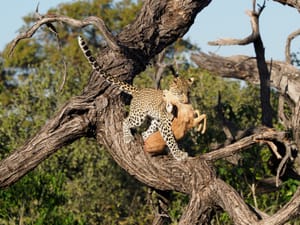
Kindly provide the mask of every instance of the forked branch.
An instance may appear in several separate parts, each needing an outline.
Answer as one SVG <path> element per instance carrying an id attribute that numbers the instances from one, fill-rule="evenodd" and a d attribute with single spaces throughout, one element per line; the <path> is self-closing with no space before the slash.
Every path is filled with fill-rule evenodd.
<path id="1" fill-rule="evenodd" d="M 263 142 L 266 142 L 266 144 L 271 141 L 280 141 L 284 140 L 285 134 L 286 136 L 285 132 L 279 132 L 269 128 L 263 127 L 256 129 L 252 135 L 246 137 L 239 140 L 234 143 L 214 151 L 201 155 L 200 158 L 211 161 L 213 161 L 227 157 L 237 153 L 245 149 L 250 147 L 255 144 Z"/>
<path id="2" fill-rule="evenodd" d="M 265 2 L 259 9 L 257 13 L 255 10 L 255 2 L 257 1 L 253 1 L 253 11 L 247 10 L 246 13 L 250 18 L 252 30 L 252 33 L 248 36 L 242 39 L 234 39 L 230 38 L 224 39 L 220 39 L 215 41 L 211 41 L 207 43 L 210 45 L 219 45 L 217 46 L 224 45 L 246 45 L 254 42 L 260 34 L 259 31 L 259 23 L 258 19 L 263 10 L 265 6 Z"/>
<path id="3" fill-rule="evenodd" d="M 295 31 L 290 34 L 287 39 L 285 49 L 285 58 L 286 62 L 291 64 L 292 63 L 291 58 L 291 53 L 290 49 L 291 47 L 291 43 L 293 39 L 300 35 L 300 29 L 299 29 Z"/>
<path id="4" fill-rule="evenodd" d="M 86 18 L 82 20 L 79 20 L 64 16 L 51 14 L 52 15 L 45 15 L 41 17 L 40 18 L 33 26 L 26 31 L 22 33 L 21 33 L 12 41 L 10 46 L 9 55 L 11 55 L 17 44 L 20 40 L 25 39 L 31 38 L 40 27 L 45 24 L 50 24 L 56 22 L 63 22 L 71 26 L 81 28 L 89 25 L 93 25 L 98 28 L 101 33 L 106 41 L 108 46 L 113 50 L 115 51 L 119 51 L 120 49 L 117 39 L 114 37 L 107 27 L 102 19 L 98 17 L 92 16 Z"/>

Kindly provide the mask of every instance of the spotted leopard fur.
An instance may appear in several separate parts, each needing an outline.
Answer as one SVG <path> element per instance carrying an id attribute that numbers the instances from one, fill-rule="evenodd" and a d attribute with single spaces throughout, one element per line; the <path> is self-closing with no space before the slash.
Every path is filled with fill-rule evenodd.
<path id="1" fill-rule="evenodd" d="M 168 90 L 159 90 L 148 88 L 144 88 L 140 89 L 128 84 L 108 75 L 102 71 L 99 65 L 89 49 L 83 38 L 79 36 L 78 41 L 82 51 L 94 70 L 108 82 L 119 87 L 119 89 L 133 96 L 130 105 L 130 109 L 128 117 L 123 122 L 123 134 L 125 143 L 130 143 L 133 139 L 131 128 L 138 127 L 144 122 L 147 117 L 152 118 L 151 124 L 147 130 L 142 135 L 144 140 L 153 133 L 159 130 L 171 153 L 176 160 L 182 160 L 187 158 L 188 154 L 180 150 L 177 144 L 171 129 L 171 123 L 173 116 L 171 112 L 176 102 L 184 103 L 188 103 L 188 95 L 189 87 L 193 80 L 186 80 L 182 78 L 174 78 Z"/>

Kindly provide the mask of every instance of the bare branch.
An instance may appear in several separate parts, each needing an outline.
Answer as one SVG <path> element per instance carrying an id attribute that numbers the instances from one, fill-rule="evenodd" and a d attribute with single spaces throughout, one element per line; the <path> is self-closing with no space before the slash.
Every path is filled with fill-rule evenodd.
<path id="1" fill-rule="evenodd" d="M 272 127 L 272 122 L 271 113 L 272 109 L 269 100 L 270 96 L 269 85 L 269 81 L 270 75 L 268 70 L 266 64 L 264 57 L 264 50 L 262 41 L 260 37 L 259 26 L 259 17 L 263 10 L 265 6 L 265 0 L 262 6 L 259 6 L 258 12 L 256 12 L 256 0 L 253 0 L 252 11 L 248 10 L 247 9 L 246 14 L 250 17 L 251 21 L 252 33 L 247 37 L 243 39 L 223 39 L 213 42 L 209 42 L 209 44 L 214 45 L 245 45 L 253 42 L 255 50 L 257 59 L 257 63 L 260 81 L 261 89 L 261 102 L 263 114 L 262 115 L 262 124 L 267 126 Z"/>
<path id="2" fill-rule="evenodd" d="M 288 145 L 285 143 L 284 142 L 286 152 L 284 157 L 282 159 L 277 169 L 276 176 L 276 185 L 278 188 L 279 184 L 279 177 L 283 174 L 285 169 L 284 168 L 286 165 L 287 161 L 291 158 L 292 158 L 292 153 L 290 145 Z"/>
<path id="3" fill-rule="evenodd" d="M 241 139 L 238 141 L 232 144 L 220 149 L 201 155 L 200 158 L 207 160 L 213 161 L 230 156 L 236 153 L 241 151 L 246 148 L 250 147 L 258 142 L 270 141 L 275 140 L 279 140 L 277 141 L 283 140 L 285 136 L 285 132 L 278 132 L 272 129 L 261 127 L 261 128 L 254 131 L 254 134 Z"/>
<path id="4" fill-rule="evenodd" d="M 252 43 L 255 38 L 252 34 L 251 35 L 246 37 L 247 38 L 241 39 L 224 38 L 219 39 L 215 41 L 210 41 L 209 40 L 208 45 L 217 46 L 235 45 L 246 45 L 250 43 Z"/>
<path id="5" fill-rule="evenodd" d="M 264 7 L 264 5 L 259 9 L 258 13 L 254 11 L 247 11 L 247 13 L 251 19 L 252 30 L 252 34 L 246 38 L 239 41 L 233 40 L 228 40 L 224 43 L 229 44 L 247 44 L 253 42 L 257 60 L 257 64 L 260 82 L 260 96 L 262 112 L 262 124 L 267 126 L 272 127 L 272 108 L 270 102 L 270 74 L 265 60 L 263 43 L 260 36 L 259 29 L 259 17 Z M 213 43 L 216 44 L 225 44 L 221 41 Z"/>
<path id="6" fill-rule="evenodd" d="M 258 6 L 259 8 L 257 12 L 257 16 L 259 17 L 266 5 L 265 3 L 267 2 L 264 0 L 263 5 L 259 5 L 258 3 Z M 255 0 L 254 2 L 256 2 Z"/>
<path id="7" fill-rule="evenodd" d="M 286 63 L 290 63 L 290 64 L 292 63 L 291 58 L 291 54 L 290 49 L 292 40 L 298 36 L 300 35 L 300 29 L 299 29 L 295 31 L 290 34 L 289 35 L 286 42 L 285 51 L 285 59 Z"/>
<path id="8" fill-rule="evenodd" d="M 211 41 L 207 43 L 210 45 L 218 45 L 216 46 L 225 45 L 246 45 L 252 43 L 259 35 L 259 27 L 258 18 L 258 14 L 252 11 L 248 10 L 247 9 L 246 13 L 250 18 L 252 28 L 252 32 L 250 35 L 243 39 L 233 39 L 229 38 L 225 39 L 220 39 L 215 41 Z"/>
<path id="9" fill-rule="evenodd" d="M 272 64 L 272 78 L 269 84 L 271 87 L 276 88 L 280 95 L 278 109 L 279 118 L 281 119 L 287 129 L 292 129 L 295 142 L 299 149 L 300 145 L 299 124 L 299 118 L 296 107 L 299 103 L 300 83 L 300 74 L 299 69 L 285 62 L 279 61 L 267 62 L 267 66 Z M 235 78 L 245 80 L 254 84 L 259 84 L 258 68 L 257 68 L 255 59 L 245 56 L 240 55 L 228 57 L 223 57 L 213 54 L 206 54 L 202 52 L 198 54 L 192 54 L 191 58 L 199 67 L 207 70 L 214 74 L 224 77 Z M 292 115 L 287 118 L 284 114 L 284 109 L 285 101 L 290 108 Z"/>
<path id="10" fill-rule="evenodd" d="M 255 12 L 256 10 L 256 0 L 252 0 L 252 12 Z"/>
<path id="11" fill-rule="evenodd" d="M 12 42 L 10 48 L 9 55 L 11 55 L 18 42 L 23 39 L 26 39 L 32 37 L 37 30 L 43 25 L 46 24 L 50 24 L 54 22 L 63 22 L 71 26 L 81 28 L 89 25 L 93 25 L 97 27 L 105 39 L 108 45 L 111 49 L 115 51 L 119 51 L 121 49 L 120 48 L 116 39 L 111 33 L 106 26 L 103 20 L 98 17 L 92 16 L 88 17 L 83 20 L 77 20 L 69 17 L 50 14 L 52 15 L 46 15 L 35 23 L 32 27 L 25 32 L 22 33 L 17 36 Z"/>
<path id="12" fill-rule="evenodd" d="M 296 8 L 300 13 L 300 2 L 297 0 L 274 0 L 272 1 L 278 2 L 284 5 L 288 5 L 288 6 Z"/>
<path id="13" fill-rule="evenodd" d="M 67 75 L 67 64 L 65 60 L 63 59 L 62 58 L 63 69 L 64 73 L 63 71 L 63 77 L 62 82 L 59 88 L 60 91 L 62 91 L 66 81 Z"/>
<path id="14" fill-rule="evenodd" d="M 218 204 L 227 212 L 229 213 L 235 224 L 245 224 L 274 225 L 282 225 L 289 221 L 292 218 L 300 214 L 300 187 L 296 192 L 290 201 L 285 205 L 277 212 L 271 216 L 269 216 L 257 209 L 251 208 L 247 205 L 243 201 L 238 193 L 231 187 L 218 178 L 211 185 L 213 192 L 217 194 L 219 198 Z"/>
<path id="15" fill-rule="evenodd" d="M 245 80 L 254 84 L 260 84 L 259 78 L 258 71 L 256 63 L 256 59 L 248 56 L 238 55 L 233 56 L 229 57 L 222 57 L 215 54 L 208 54 L 201 52 L 197 54 L 192 54 L 191 58 L 199 67 L 207 70 L 213 73 L 223 77 L 233 78 Z M 270 82 L 270 86 L 276 88 L 283 96 L 287 96 L 295 104 L 299 101 L 300 85 L 300 71 L 295 67 L 291 65 L 281 61 L 267 61 L 267 65 L 272 65 L 272 79 Z"/>
<path id="16" fill-rule="evenodd" d="M 56 37 L 58 37 L 58 33 L 56 29 L 52 23 L 46 23 L 46 25 L 51 32 L 55 34 Z M 39 8 L 39 2 L 38 2 L 35 13 L 35 15 L 38 21 L 39 20 L 40 20 L 44 18 L 44 15 L 42 15 L 38 12 Z"/>
<path id="17" fill-rule="evenodd" d="M 265 141 L 266 144 L 270 147 L 277 159 L 282 159 L 282 156 L 279 154 L 277 146 L 271 141 Z"/>
<path id="18" fill-rule="evenodd" d="M 252 208 L 247 205 L 237 192 L 237 191 L 232 188 L 232 187 L 228 185 L 223 181 L 219 179 L 217 179 L 212 184 L 211 182 L 210 187 L 212 190 L 218 197 L 215 199 L 217 204 L 221 207 L 227 212 L 234 223 L 235 224 L 257 224 L 257 222 L 265 215 L 261 216 L 258 212 L 259 211 L 254 211 Z"/>

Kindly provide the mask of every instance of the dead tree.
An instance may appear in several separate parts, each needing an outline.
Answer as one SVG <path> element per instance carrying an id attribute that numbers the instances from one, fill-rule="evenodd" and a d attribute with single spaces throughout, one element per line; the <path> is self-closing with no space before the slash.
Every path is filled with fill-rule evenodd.
<path id="1" fill-rule="evenodd" d="M 63 106 L 42 128 L 38 133 L 0 162 L 0 187 L 6 187 L 19 180 L 23 176 L 56 151 L 81 137 L 94 137 L 100 145 L 104 145 L 115 161 L 130 174 L 143 183 L 158 190 L 172 190 L 188 194 L 190 198 L 178 224 L 205 224 L 209 223 L 211 211 L 218 206 L 228 213 L 235 224 L 283 224 L 290 219 L 299 215 L 300 199 L 300 188 L 295 194 L 291 200 L 277 212 L 271 216 L 265 214 L 247 205 L 237 191 L 216 176 L 211 161 L 226 157 L 258 143 L 282 142 L 288 146 L 285 142 L 285 132 L 281 132 L 265 127 L 255 129 L 245 137 L 225 147 L 213 152 L 196 157 L 191 157 L 181 163 L 167 156 L 158 156 L 152 157 L 143 151 L 142 139 L 138 135 L 135 143 L 127 144 L 123 143 L 122 124 L 124 117 L 124 105 L 120 97 L 120 93 L 106 83 L 97 73 L 93 72 L 81 95 L 74 97 Z M 17 37 L 12 44 L 12 51 L 18 42 L 25 38 L 29 38 L 44 24 L 50 24 L 56 22 L 61 22 L 71 26 L 81 28 L 91 24 L 97 27 L 107 42 L 107 46 L 99 55 L 98 61 L 106 73 L 129 82 L 147 66 L 151 59 L 178 38 L 183 36 L 193 23 L 196 15 L 209 4 L 210 0 L 169 1 L 165 0 L 145 0 L 142 9 L 134 21 L 123 29 L 118 35 L 113 36 L 99 17 L 89 17 L 82 20 L 76 20 L 65 16 L 55 15 L 44 15 L 28 30 Z"/>
<path id="2" fill-rule="evenodd" d="M 221 57 L 213 54 L 209 54 L 201 53 L 192 55 L 192 60 L 200 67 L 220 76 L 241 79 L 256 84 L 260 84 L 262 109 L 262 114 L 270 114 L 262 118 L 262 124 L 268 125 L 263 121 L 270 121 L 272 113 L 269 96 L 271 87 L 275 88 L 279 94 L 279 101 L 277 112 L 278 117 L 286 130 L 291 130 L 293 137 L 293 143 L 289 143 L 296 152 L 300 147 L 300 136 L 299 132 L 300 116 L 299 106 L 300 102 L 300 73 L 298 69 L 291 65 L 290 50 L 291 41 L 300 34 L 299 30 L 292 33 L 287 38 L 285 53 L 286 57 L 286 62 L 274 61 L 267 62 L 264 57 L 264 48 L 259 30 L 259 16 L 266 5 L 260 6 L 258 12 L 255 12 L 255 1 L 253 1 L 253 10 L 246 13 L 251 17 L 252 33 L 247 37 L 243 39 L 222 39 L 208 43 L 212 45 L 244 45 L 253 43 L 256 55 L 256 57 L 242 56 Z M 299 179 L 299 156 L 294 160 L 291 152 L 284 149 L 282 151 L 285 155 L 284 160 L 293 159 L 297 173 L 296 178 Z M 277 167 L 277 180 L 279 177 L 279 171 L 284 163 L 278 153 L 278 149 L 271 148 L 277 159 Z M 286 116 L 284 108 L 290 108 L 291 114 Z M 293 175 L 291 176 L 295 178 L 294 171 L 290 171 Z"/>

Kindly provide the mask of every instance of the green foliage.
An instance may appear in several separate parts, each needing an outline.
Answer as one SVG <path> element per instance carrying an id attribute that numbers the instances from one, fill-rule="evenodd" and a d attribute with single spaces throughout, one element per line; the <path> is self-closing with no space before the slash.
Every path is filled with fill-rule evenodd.
<path id="1" fill-rule="evenodd" d="M 298 51 L 296 52 L 291 53 L 291 63 L 296 66 L 299 67 L 300 65 L 300 59 L 299 58 L 300 52 Z"/>
<path id="2" fill-rule="evenodd" d="M 19 182 L 10 187 L 9 189 L 0 191 L 0 218 L 1 218 L 0 222 L 2 225 L 6 221 L 12 224 L 17 223 L 21 224 L 21 221 L 26 224 L 30 223 L 39 224 L 62 224 L 61 216 L 62 214 L 66 222 L 72 218 L 72 214 L 63 215 L 62 208 L 60 207 L 67 202 L 68 197 L 64 189 L 64 185 L 65 175 L 59 171 L 49 174 L 39 168 L 26 176 Z M 63 224 L 74 224 L 70 221 Z"/>
<path id="3" fill-rule="evenodd" d="M 172 221 L 179 221 L 180 217 L 185 206 L 188 202 L 188 196 L 182 194 L 177 192 L 173 192 L 170 198 L 173 200 L 170 205 L 170 216 Z"/>
<path id="4" fill-rule="evenodd" d="M 5 66 L 8 67 L 16 67 L 27 68 L 29 64 L 30 65 L 34 66 L 39 64 L 43 59 L 43 57 L 36 54 L 41 46 L 36 42 L 32 40 L 24 40 L 17 45 L 15 49 L 15 53 L 13 57 L 7 57 L 5 62 Z M 8 47 L 4 53 L 6 55 L 8 55 L 9 48 Z"/>

